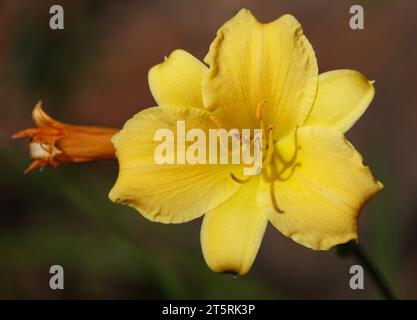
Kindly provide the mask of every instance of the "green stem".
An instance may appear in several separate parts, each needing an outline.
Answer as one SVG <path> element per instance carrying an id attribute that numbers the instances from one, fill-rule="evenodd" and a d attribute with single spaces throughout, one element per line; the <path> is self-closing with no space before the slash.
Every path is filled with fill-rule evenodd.
<path id="1" fill-rule="evenodd" d="M 379 271 L 369 257 L 359 245 L 359 244 L 354 241 L 351 241 L 343 245 L 338 246 L 338 251 L 340 255 L 344 256 L 349 255 L 353 255 L 371 276 L 381 295 L 385 299 L 392 300 L 396 299 L 392 291 L 387 282 L 383 277 Z"/>

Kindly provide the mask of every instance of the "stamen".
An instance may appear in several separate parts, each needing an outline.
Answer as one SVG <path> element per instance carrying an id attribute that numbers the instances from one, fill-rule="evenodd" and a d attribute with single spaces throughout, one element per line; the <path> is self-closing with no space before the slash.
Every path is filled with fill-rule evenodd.
<path id="1" fill-rule="evenodd" d="M 295 129 L 294 140 L 294 146 L 295 150 L 291 158 L 292 159 L 286 160 L 284 159 L 283 155 L 280 154 L 279 150 L 276 150 L 276 154 L 279 159 L 284 165 L 285 167 L 289 167 L 293 164 L 297 157 L 298 153 L 298 152 L 301 148 L 298 144 L 298 128 L 299 130 L 298 126 L 296 130 Z"/>
<path id="2" fill-rule="evenodd" d="M 267 166 L 262 170 L 262 174 L 264 178 L 270 185 L 270 194 L 271 202 L 273 207 L 276 212 L 281 214 L 285 213 L 278 205 L 275 194 L 275 183 L 277 179 L 275 178 L 276 174 L 272 171 L 275 171 L 273 166 Z M 271 172 L 270 174 L 266 171 L 270 168 Z"/>
<path id="3" fill-rule="evenodd" d="M 295 163 L 295 164 L 291 166 L 291 170 L 288 176 L 289 177 L 284 178 L 283 175 L 283 174 L 288 168 L 289 167 L 285 167 L 278 173 L 278 177 L 277 179 L 281 181 L 285 181 L 289 180 L 292 176 L 294 172 L 297 167 L 301 167 L 301 164 L 299 163 Z"/>
<path id="4" fill-rule="evenodd" d="M 249 182 L 251 181 L 249 180 L 251 180 L 253 176 L 248 177 L 250 178 L 245 179 L 241 179 L 237 177 L 232 173 L 230 174 L 232 179 L 236 182 L 241 184 L 245 184 Z"/>
<path id="5" fill-rule="evenodd" d="M 265 100 L 261 100 L 258 104 L 256 108 L 256 117 L 259 122 L 261 131 L 262 131 L 262 148 L 263 150 L 266 146 L 266 136 L 265 127 L 263 121 L 264 109 L 264 105 L 265 105 L 267 101 Z"/>
<path id="6" fill-rule="evenodd" d="M 266 182 L 270 183 L 274 181 L 274 178 L 272 177 L 272 173 L 270 173 L 267 171 L 271 169 L 271 166 L 267 166 L 262 169 L 262 175 Z"/>
<path id="7" fill-rule="evenodd" d="M 261 150 L 266 151 L 263 154 L 261 174 L 266 182 L 270 184 L 270 194 L 272 206 L 277 213 L 282 214 L 286 212 L 279 207 L 276 196 L 276 187 L 275 183 L 278 181 L 288 181 L 294 173 L 296 168 L 300 167 L 301 163 L 295 163 L 298 155 L 298 151 L 301 149 L 298 144 L 298 127 L 296 128 L 294 136 L 294 145 L 295 151 L 289 160 L 285 159 L 274 146 L 273 126 L 271 125 L 266 129 L 263 121 L 264 119 L 264 108 L 267 101 L 261 100 L 256 107 L 256 117 L 259 122 L 260 127 L 262 131 L 262 141 L 260 142 L 258 138 L 251 139 L 251 143 L 256 149 L 257 145 Z M 230 173 L 231 178 L 236 182 L 241 184 L 245 184 L 249 182 L 253 176 L 243 179 L 237 177 L 234 173 Z M 215 123 L 216 127 L 220 130 L 221 126 L 220 122 L 215 116 L 210 116 L 210 120 Z M 277 155 L 279 161 L 271 161 L 275 154 Z M 283 163 L 283 168 L 277 168 L 278 162 Z M 246 143 L 243 147 L 247 147 Z M 289 169 L 288 176 L 286 174 Z"/>
<path id="8" fill-rule="evenodd" d="M 270 185 L 270 193 L 272 205 L 274 209 L 277 213 L 283 214 L 285 212 L 278 206 L 277 201 L 275 195 L 275 181 L 273 181 Z"/>
<path id="9" fill-rule="evenodd" d="M 261 100 L 258 104 L 256 108 L 256 118 L 260 121 L 264 120 L 263 119 L 264 111 L 264 105 L 265 105 L 267 101 L 265 100 Z"/>
<path id="10" fill-rule="evenodd" d="M 272 206 L 276 212 L 281 213 L 285 213 L 279 206 L 276 197 L 275 189 L 276 187 L 275 183 L 278 181 L 286 181 L 290 179 L 293 175 L 296 169 L 302 165 L 295 160 L 297 160 L 298 152 L 301 148 L 298 144 L 298 127 L 295 132 L 294 139 L 294 145 L 295 150 L 293 154 L 289 160 L 285 160 L 283 156 L 279 152 L 279 150 L 275 149 L 273 143 L 273 138 L 271 130 L 271 125 L 268 129 L 267 155 L 263 162 L 264 168 L 262 171 L 263 178 L 270 184 L 270 194 Z M 279 162 L 283 163 L 283 168 L 279 169 L 277 161 L 271 161 L 271 159 L 274 154 L 276 154 L 278 158 Z M 284 176 L 287 172 L 288 169 L 290 174 Z"/>
<path id="11" fill-rule="evenodd" d="M 272 125 L 270 126 L 269 126 L 267 134 L 268 138 L 268 142 L 266 146 L 267 150 L 267 152 L 263 160 L 263 165 L 265 165 L 269 164 L 272 158 L 274 151 L 274 146 L 272 130 L 273 129 Z"/>

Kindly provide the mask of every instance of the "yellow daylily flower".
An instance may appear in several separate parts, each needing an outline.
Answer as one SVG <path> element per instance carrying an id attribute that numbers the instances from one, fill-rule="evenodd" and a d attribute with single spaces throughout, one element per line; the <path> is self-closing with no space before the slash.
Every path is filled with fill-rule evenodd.
<path id="1" fill-rule="evenodd" d="M 362 157 L 346 139 L 344 134 L 366 110 L 374 95 L 374 85 L 356 70 L 338 70 L 319 74 L 315 54 L 296 19 L 288 14 L 268 24 L 259 23 L 248 10 L 243 9 L 220 29 L 205 59 L 207 66 L 185 51 L 176 50 L 162 63 L 152 68 L 149 73 L 149 82 L 152 93 L 158 105 L 140 112 L 127 122 L 124 127 L 113 139 L 119 164 L 118 180 L 108 196 L 115 202 L 126 204 L 136 209 L 149 220 L 165 223 L 180 223 L 189 221 L 204 215 L 201 231 L 201 244 L 204 257 L 209 267 L 215 272 L 229 272 L 242 275 L 249 271 L 258 252 L 268 221 L 286 236 L 307 247 L 317 250 L 326 250 L 336 245 L 358 238 L 357 229 L 358 216 L 363 206 L 382 186 L 362 163 Z M 185 121 L 188 128 L 199 128 L 206 132 L 212 128 L 262 128 L 265 140 L 262 146 L 264 156 L 260 175 L 241 178 L 242 165 L 190 164 L 157 165 L 153 156 L 158 143 L 153 138 L 156 131 L 162 127 L 174 130 L 177 120 Z"/>

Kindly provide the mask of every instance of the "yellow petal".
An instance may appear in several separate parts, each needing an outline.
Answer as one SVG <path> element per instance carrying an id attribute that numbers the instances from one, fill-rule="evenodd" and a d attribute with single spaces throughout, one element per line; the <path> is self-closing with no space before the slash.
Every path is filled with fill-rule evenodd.
<path id="1" fill-rule="evenodd" d="M 357 231 L 358 216 L 362 208 L 371 197 L 384 186 L 374 179 L 368 167 L 363 166 L 361 156 L 345 138 L 342 133 L 322 127 L 302 127 L 298 133 L 298 138 L 300 147 L 297 160 L 300 164 L 288 181 L 275 181 L 275 199 L 279 207 L 285 213 L 279 213 L 271 209 L 270 185 L 262 181 L 258 195 L 258 202 L 265 207 L 271 222 L 278 230 L 295 241 L 307 247 L 318 250 L 326 250 L 335 245 L 358 238 Z M 285 152 L 293 148 L 293 138 L 287 138 L 278 144 L 279 151 Z"/>
<path id="2" fill-rule="evenodd" d="M 373 98 L 375 93 L 373 83 L 366 78 L 359 72 L 352 70 L 333 70 L 319 75 L 317 94 L 313 107 L 305 125 L 316 125 L 331 128 L 343 132 L 348 131 L 366 110 Z"/>
<path id="3" fill-rule="evenodd" d="M 256 192 L 259 182 L 259 178 L 254 178 L 248 184 L 244 184 L 236 194 L 227 201 L 204 216 L 201 232 L 201 241 L 203 253 L 206 262 L 211 269 L 216 272 L 228 272 L 241 275 L 246 274 L 253 264 L 263 237 L 267 223 L 267 217 L 262 212 L 256 202 Z"/>
<path id="4" fill-rule="evenodd" d="M 155 66 L 149 71 L 148 78 L 151 91 L 158 105 L 166 105 L 188 107 L 194 107 L 203 108 L 201 88 L 201 83 L 203 75 L 208 69 L 203 63 L 187 52 L 183 50 L 174 50 L 171 54 L 164 62 Z"/>
<path id="5" fill-rule="evenodd" d="M 213 128 L 214 124 L 210 120 L 207 111 L 196 108 L 166 107 L 153 107 L 140 112 L 127 122 L 122 130 L 112 138 L 116 149 L 116 153 L 119 163 L 119 174 L 115 185 L 111 191 L 109 196 L 112 201 L 128 205 L 136 209 L 147 218 L 151 220 L 166 223 L 180 223 L 194 219 L 211 210 L 226 200 L 237 191 L 240 185 L 231 179 L 230 174 L 234 167 L 230 165 L 178 164 L 156 164 L 154 156 L 155 149 L 163 142 L 154 140 L 154 136 L 158 129 L 164 128 L 171 129 L 176 136 L 177 120 L 184 120 L 186 125 L 185 130 L 200 128 L 206 132 L 209 128 Z M 167 150 L 166 154 L 176 154 L 177 143 L 174 148 Z"/>
<path id="6" fill-rule="evenodd" d="M 215 39 L 211 46 L 205 61 L 210 66 L 210 70 L 203 80 L 203 97 L 206 107 L 231 127 L 244 128 L 250 128 L 259 127 L 255 116 L 257 107 L 260 102 L 266 101 L 263 107 L 266 126 L 271 124 L 275 125 L 274 136 L 279 137 L 284 136 L 304 122 L 313 102 L 316 93 L 318 72 L 316 59 L 312 47 L 303 33 L 300 25 L 292 15 L 286 15 L 268 24 L 259 23 L 248 10 L 243 9 L 219 30 Z"/>

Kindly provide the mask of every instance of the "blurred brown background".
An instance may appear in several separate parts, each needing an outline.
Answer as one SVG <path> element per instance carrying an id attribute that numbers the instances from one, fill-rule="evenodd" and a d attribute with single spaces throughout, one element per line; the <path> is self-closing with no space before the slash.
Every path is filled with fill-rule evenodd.
<path id="1" fill-rule="evenodd" d="M 126 120 L 143 108 L 154 105 L 147 83 L 147 70 L 175 49 L 182 48 L 202 59 L 218 28 L 242 7 L 250 8 L 260 21 L 267 22 L 289 12 L 296 16 L 316 51 L 321 72 L 341 68 L 357 69 L 376 82 L 376 96 L 370 108 L 347 136 L 386 187 L 366 207 L 361 217 L 361 243 L 401 298 L 417 298 L 417 82 L 416 78 L 417 64 L 417 2 L 386 0 L 363 1 L 305 0 L 277 0 L 247 1 L 241 0 L 183 1 L 177 0 L 127 1 L 14 1 L 0 1 L 0 192 L 1 196 L 0 233 L 0 298 L 310 298 L 359 299 L 379 297 L 369 276 L 365 278 L 365 291 L 349 289 L 349 267 L 356 261 L 338 257 L 336 250 L 315 252 L 298 245 L 269 226 L 256 261 L 249 275 L 241 278 L 211 273 L 205 265 L 200 251 L 199 236 L 200 220 L 182 225 L 166 225 L 151 223 L 129 208 L 112 204 L 106 197 L 117 174 L 117 163 L 108 162 L 62 167 L 58 170 L 47 169 L 24 176 L 22 172 L 29 163 L 25 142 L 10 140 L 12 132 L 31 126 L 30 111 L 38 100 L 43 100 L 46 111 L 56 118 L 69 123 L 121 127 Z M 65 11 L 65 29 L 57 32 L 49 29 L 49 7 L 54 4 L 62 4 Z M 49 290 L 49 266 L 59 264 L 65 268 L 65 291 Z M 351 30 L 349 9 L 352 4 L 362 4 L 365 11 L 365 30 Z"/>

